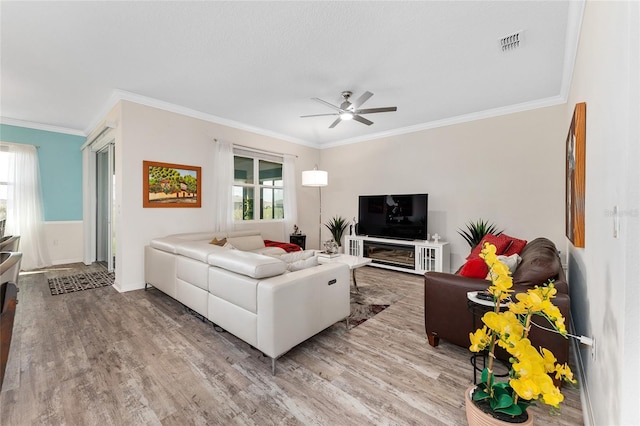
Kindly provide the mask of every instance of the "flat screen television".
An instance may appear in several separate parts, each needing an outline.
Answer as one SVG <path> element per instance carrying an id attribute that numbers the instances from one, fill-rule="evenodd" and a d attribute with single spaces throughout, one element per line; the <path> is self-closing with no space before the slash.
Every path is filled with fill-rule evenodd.
<path id="1" fill-rule="evenodd" d="M 357 229 L 357 235 L 395 239 L 414 240 L 427 240 L 427 232 L 428 194 L 403 194 L 401 195 L 365 195 L 359 196 L 359 209 Z"/>

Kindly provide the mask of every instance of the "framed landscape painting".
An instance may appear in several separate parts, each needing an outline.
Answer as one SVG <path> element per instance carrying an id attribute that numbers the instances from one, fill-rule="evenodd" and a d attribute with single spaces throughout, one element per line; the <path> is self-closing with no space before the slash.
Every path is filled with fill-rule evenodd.
<path id="1" fill-rule="evenodd" d="M 201 168 L 199 167 L 157 162 L 143 161 L 143 207 L 165 208 L 176 207 L 201 207 Z"/>
<path id="2" fill-rule="evenodd" d="M 575 247 L 581 248 L 585 247 L 585 171 L 586 137 L 586 103 L 577 103 L 575 108 L 566 143 L 566 235 Z"/>

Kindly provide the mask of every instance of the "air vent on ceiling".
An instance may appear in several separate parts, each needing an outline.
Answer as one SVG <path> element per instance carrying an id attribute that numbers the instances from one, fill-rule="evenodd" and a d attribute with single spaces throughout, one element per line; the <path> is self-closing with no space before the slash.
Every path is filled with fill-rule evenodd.
<path id="1" fill-rule="evenodd" d="M 523 39 L 523 31 L 518 31 L 518 32 L 508 35 L 500 39 L 500 46 L 502 51 L 505 52 L 513 50 L 521 47 Z"/>

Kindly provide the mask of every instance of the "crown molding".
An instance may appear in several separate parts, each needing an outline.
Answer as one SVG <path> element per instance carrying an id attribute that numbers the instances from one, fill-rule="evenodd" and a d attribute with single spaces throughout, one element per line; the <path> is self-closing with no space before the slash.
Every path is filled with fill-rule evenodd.
<path id="1" fill-rule="evenodd" d="M 508 106 L 453 117 L 441 120 L 433 121 L 417 125 L 405 127 L 354 138 L 323 144 L 319 149 L 325 149 L 334 147 L 359 143 L 382 138 L 390 137 L 458 124 L 522 112 L 566 103 L 567 99 L 560 95 L 547 98 Z"/>
<path id="2" fill-rule="evenodd" d="M 85 137 L 88 135 L 80 130 L 39 123 L 27 121 L 5 117 L 0 117 L 0 124 L 2 124 L 33 129 L 66 134 Z"/>
<path id="3" fill-rule="evenodd" d="M 109 111 L 119 102 L 123 100 L 149 106 L 171 112 L 267 136 L 318 149 L 325 149 L 411 133 L 473 121 L 562 104 L 567 102 L 567 97 L 563 94 L 539 100 L 457 116 L 449 118 L 382 132 L 321 144 L 316 144 L 263 129 L 204 113 L 184 107 L 133 93 L 119 90 L 114 90 L 108 101 L 89 127 L 85 131 L 20 120 L 0 116 L 0 124 L 10 125 L 53 132 L 87 137 L 104 118 Z M 573 61 L 569 66 L 573 69 Z M 570 86 L 570 81 L 565 84 Z"/>
<path id="4" fill-rule="evenodd" d="M 232 120 L 227 119 L 192 109 L 168 102 L 122 90 L 115 89 L 107 102 L 101 111 L 92 122 L 86 131 L 91 132 L 112 108 L 120 101 L 127 101 L 151 107 L 218 124 L 286 141 L 314 148 L 319 148 L 319 145 L 303 140 L 268 130 Z"/>

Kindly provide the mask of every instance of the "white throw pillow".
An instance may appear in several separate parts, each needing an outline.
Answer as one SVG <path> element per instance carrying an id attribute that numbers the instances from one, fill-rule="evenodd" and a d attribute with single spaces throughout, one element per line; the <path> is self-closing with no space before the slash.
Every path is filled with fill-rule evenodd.
<path id="1" fill-rule="evenodd" d="M 266 247 L 265 246 L 264 241 L 260 235 L 248 235 L 250 236 L 227 237 L 227 241 L 232 244 L 236 249 L 244 251 L 248 251 Z"/>
<path id="2" fill-rule="evenodd" d="M 301 260 L 306 260 L 314 256 L 314 250 L 306 250 L 304 251 L 299 251 L 287 253 L 279 255 L 272 255 L 272 256 L 281 260 L 287 263 L 295 262 Z"/>
<path id="3" fill-rule="evenodd" d="M 498 255 L 497 257 L 498 261 L 502 262 L 503 263 L 507 266 L 512 274 L 513 274 L 520 263 L 522 259 L 521 258 L 518 254 L 514 254 L 510 256 Z"/>
<path id="4" fill-rule="evenodd" d="M 288 263 L 287 270 L 291 271 L 291 272 L 309 268 L 319 264 L 316 256 L 305 259 L 303 259 Z"/>

